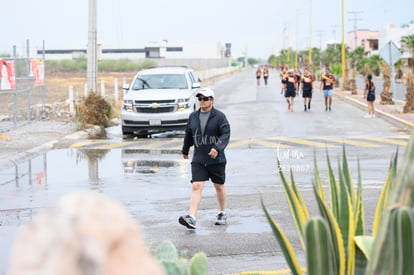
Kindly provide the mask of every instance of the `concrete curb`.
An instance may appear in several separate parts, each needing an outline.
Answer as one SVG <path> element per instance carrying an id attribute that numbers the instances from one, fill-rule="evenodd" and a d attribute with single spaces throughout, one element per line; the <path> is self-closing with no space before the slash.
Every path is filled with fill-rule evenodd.
<path id="1" fill-rule="evenodd" d="M 410 122 L 403 119 L 397 117 L 389 113 L 376 109 L 375 112 L 377 116 L 390 122 L 398 124 L 401 127 L 405 129 L 414 130 L 414 124 Z M 348 96 L 344 95 L 339 95 L 334 93 L 335 96 L 340 99 L 357 107 L 361 109 L 366 111 L 368 107 L 366 103 L 363 103 Z"/>
<path id="2" fill-rule="evenodd" d="M 58 140 L 54 140 L 50 141 L 38 146 L 22 152 L 15 154 L 14 155 L 0 160 L 0 170 L 8 169 L 16 166 L 23 162 L 27 161 L 36 157 L 41 154 L 53 149 L 57 143 L 58 143 L 62 140 L 68 140 L 87 139 L 98 136 L 102 133 L 102 128 L 99 126 L 94 126 L 94 127 L 69 134 L 63 137 Z"/>
<path id="3" fill-rule="evenodd" d="M 18 153 L 12 156 L 5 159 L 1 159 L 0 162 L 0 169 L 2 170 L 14 167 L 18 165 L 18 164 L 28 160 L 32 159 L 40 154 L 48 151 L 51 150 L 58 141 L 59 140 L 53 140 L 23 152 Z"/>

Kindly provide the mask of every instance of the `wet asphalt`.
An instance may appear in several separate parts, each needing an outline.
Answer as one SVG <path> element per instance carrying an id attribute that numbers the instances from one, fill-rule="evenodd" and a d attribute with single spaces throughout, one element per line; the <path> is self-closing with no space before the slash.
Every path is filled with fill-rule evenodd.
<path id="1" fill-rule="evenodd" d="M 242 141 L 247 145 L 240 147 L 235 146 L 227 150 L 227 183 L 228 199 L 227 204 L 228 224 L 224 226 L 214 226 L 217 205 L 213 186 L 210 182 L 206 183 L 197 219 L 197 230 L 187 230 L 178 223 L 178 217 L 187 213 L 191 188 L 190 161 L 182 159 L 177 148 L 162 150 L 155 148 L 148 150 L 140 150 L 136 148 L 115 148 L 107 149 L 67 148 L 43 152 L 31 159 L 26 159 L 16 166 L 0 171 L 0 275 L 6 271 L 10 249 L 19 227 L 29 222 L 37 212 L 46 207 L 51 207 L 66 193 L 78 190 L 95 190 L 123 203 L 141 226 L 146 241 L 151 248 L 156 248 L 163 240 L 171 240 L 179 251 L 185 251 L 190 256 L 202 250 L 208 257 L 209 274 L 232 274 L 244 271 L 286 269 L 287 265 L 265 217 L 261 205 L 262 200 L 291 241 L 302 265 L 306 264 L 280 181 L 277 164 L 278 157 L 283 162 L 282 171 L 287 175 L 290 168 L 295 169 L 295 178 L 313 214 L 316 214 L 312 186 L 314 156 L 318 160 L 321 176 L 326 179 L 326 149 L 302 145 L 287 149 L 283 141 L 271 146 L 257 146 L 256 139 L 268 141 L 273 137 L 279 135 L 306 138 L 318 135 L 330 135 L 339 139 L 352 135 L 398 135 L 398 127 L 378 119 L 375 125 L 370 125 L 362 117 L 365 112 L 343 103 L 335 102 L 335 112 L 328 114 L 323 111 L 323 100 L 319 97 L 314 97 L 312 113 L 303 113 L 300 100 L 295 113 L 287 113 L 277 77 L 269 83 L 269 87 L 255 87 L 253 76 L 250 80 L 248 71 L 213 84 L 218 94 L 217 107 L 225 111 L 231 123 L 234 143 Z M 391 155 L 395 152 L 396 146 L 392 144 L 379 148 L 363 148 L 350 146 L 347 152 L 353 172 L 359 161 L 363 170 L 367 224 L 370 224 L 377 198 L 384 180 Z M 343 148 L 339 145 L 329 149 L 334 167 Z M 118 128 L 109 129 L 111 140 L 123 141 Z"/>

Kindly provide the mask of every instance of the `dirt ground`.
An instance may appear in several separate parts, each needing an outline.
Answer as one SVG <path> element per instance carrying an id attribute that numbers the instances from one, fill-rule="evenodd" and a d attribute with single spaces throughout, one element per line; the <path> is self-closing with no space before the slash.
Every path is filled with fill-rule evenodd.
<path id="1" fill-rule="evenodd" d="M 43 144 L 53 140 L 58 140 L 62 137 L 78 130 L 75 120 L 73 115 L 66 112 L 68 104 L 68 94 L 69 86 L 73 87 L 75 99 L 84 96 L 84 89 L 86 81 L 86 73 L 73 73 L 54 72 L 45 75 L 45 105 L 54 106 L 60 105 L 63 109 L 55 109 L 52 106 L 52 111 L 48 114 L 46 118 L 40 117 L 33 118 L 29 123 L 22 121 L 25 125 L 14 128 L 7 128 L 0 131 L 0 157 L 5 158 L 18 152 L 22 152 Z M 105 82 L 105 90 L 107 94 L 113 93 L 115 79 L 118 79 L 118 92 L 121 98 L 122 92 L 122 87 L 124 79 L 129 84 L 136 72 L 128 73 L 102 73 L 98 74 L 98 88 L 100 89 L 101 80 Z M 43 87 L 34 88 L 31 100 L 33 105 L 40 101 Z M 13 101 L 12 94 L 10 98 L 2 97 L 3 100 Z"/>
<path id="2" fill-rule="evenodd" d="M 74 91 L 75 97 L 77 96 L 80 97 L 84 95 L 85 85 L 87 82 L 87 77 L 86 72 L 73 73 L 61 72 L 54 72 L 52 73 L 46 73 L 45 79 L 46 89 L 46 102 L 50 104 L 56 102 L 63 102 L 68 99 L 68 95 L 69 87 L 72 86 Z M 122 90 L 123 81 L 129 84 L 136 72 L 114 72 L 106 73 L 102 73 L 98 73 L 97 79 L 98 79 L 97 87 L 99 93 L 101 88 L 101 82 L 103 81 L 105 84 L 105 89 L 106 93 L 112 92 L 114 89 L 115 78 L 118 82 L 118 89 L 120 93 Z"/>

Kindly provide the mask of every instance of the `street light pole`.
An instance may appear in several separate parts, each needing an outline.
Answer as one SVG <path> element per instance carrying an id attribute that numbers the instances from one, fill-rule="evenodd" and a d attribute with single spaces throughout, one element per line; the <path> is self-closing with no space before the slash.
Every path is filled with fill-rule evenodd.
<path id="1" fill-rule="evenodd" d="M 296 68 L 300 67 L 298 65 L 298 9 L 296 9 L 295 28 L 295 49 L 296 47 L 295 52 L 295 68 Z"/>
<path id="2" fill-rule="evenodd" d="M 309 0 L 309 34 L 309 58 L 308 56 L 309 62 L 309 66 L 312 73 L 312 0 Z"/>
<path id="3" fill-rule="evenodd" d="M 87 59 L 87 86 L 88 94 L 90 91 L 95 92 L 97 91 L 96 87 L 97 83 L 97 30 L 96 26 L 97 16 L 97 11 L 96 0 L 89 0 L 89 13 L 88 36 Z"/>
<path id="4" fill-rule="evenodd" d="M 344 0 L 342 0 L 342 51 L 341 49 L 342 55 L 342 82 L 344 82 L 345 78 L 345 70 L 346 62 L 345 49 L 345 45 L 344 38 L 345 40 L 344 27 Z M 344 86 L 344 83 L 342 83 L 342 86 Z"/>

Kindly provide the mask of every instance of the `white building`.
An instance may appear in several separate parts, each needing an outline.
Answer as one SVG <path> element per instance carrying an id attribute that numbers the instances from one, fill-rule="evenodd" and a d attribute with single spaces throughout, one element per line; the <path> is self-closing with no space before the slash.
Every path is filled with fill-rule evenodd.
<path id="1" fill-rule="evenodd" d="M 398 27 L 394 24 L 389 24 L 385 25 L 383 29 L 379 32 L 379 50 L 381 50 L 389 41 L 393 41 L 398 48 L 401 48 L 401 38 L 405 36 L 412 35 L 414 34 L 414 23 L 410 23 L 409 25 L 402 27 Z M 403 53 L 403 58 L 407 58 L 410 57 L 410 53 L 406 52 Z"/>
<path id="2" fill-rule="evenodd" d="M 225 45 L 219 42 L 215 43 L 207 42 L 188 43 L 184 42 L 170 42 L 165 40 L 160 42 L 150 42 L 142 48 L 116 48 L 105 45 L 98 45 L 98 59 L 127 59 L 136 60 L 148 58 L 153 59 L 220 59 L 224 58 L 225 50 Z M 45 58 L 50 60 L 53 59 L 57 60 L 62 59 L 74 59 L 82 57 L 86 57 L 87 52 L 86 49 L 45 49 Z M 37 49 L 36 54 L 38 55 L 42 55 L 43 51 L 42 49 Z"/>

